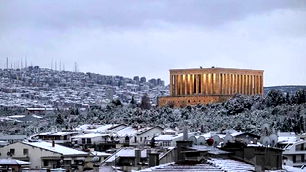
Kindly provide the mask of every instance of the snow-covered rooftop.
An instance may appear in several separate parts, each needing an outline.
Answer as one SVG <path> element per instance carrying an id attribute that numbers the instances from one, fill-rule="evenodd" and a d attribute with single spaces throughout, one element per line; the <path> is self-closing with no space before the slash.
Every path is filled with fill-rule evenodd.
<path id="1" fill-rule="evenodd" d="M 179 133 L 181 134 L 173 135 L 160 135 L 156 137 L 155 138 L 156 141 L 171 141 L 178 138 L 183 137 L 183 133 Z"/>
<path id="2" fill-rule="evenodd" d="M 126 127 L 118 131 L 117 131 L 116 135 L 121 136 L 119 137 L 128 136 L 135 136 L 137 133 L 139 131 L 134 128 L 129 126 L 130 127 Z"/>
<path id="3" fill-rule="evenodd" d="M 112 162 L 118 157 L 135 157 L 135 148 L 134 148 L 126 147 L 128 148 L 123 148 L 118 151 L 110 156 L 110 157 L 105 160 L 105 162 Z M 147 152 L 144 148 L 144 150 L 141 150 L 141 157 L 143 158 L 147 157 Z"/>
<path id="4" fill-rule="evenodd" d="M 207 161 L 217 167 L 221 168 L 224 171 L 230 172 L 243 171 L 255 171 L 255 167 L 253 165 L 245 163 L 245 162 L 238 161 L 230 159 L 212 158 L 211 159 Z"/>
<path id="5" fill-rule="evenodd" d="M 87 134 L 83 134 L 74 136 L 71 138 L 92 138 L 99 137 L 110 136 L 108 134 L 94 133 L 89 133 Z"/>
<path id="6" fill-rule="evenodd" d="M 23 141 L 22 143 L 36 147 L 40 148 L 54 152 L 64 155 L 87 155 L 87 153 L 85 152 L 74 149 L 57 144 L 56 143 L 54 147 L 52 147 L 52 143 L 43 141 Z"/>
<path id="7" fill-rule="evenodd" d="M 24 161 L 13 159 L 0 159 L 0 165 L 28 165 L 32 163 Z"/>
<path id="8" fill-rule="evenodd" d="M 104 152 L 95 151 L 91 151 L 90 153 L 95 156 L 103 156 L 103 157 L 112 155 L 112 154 Z"/>

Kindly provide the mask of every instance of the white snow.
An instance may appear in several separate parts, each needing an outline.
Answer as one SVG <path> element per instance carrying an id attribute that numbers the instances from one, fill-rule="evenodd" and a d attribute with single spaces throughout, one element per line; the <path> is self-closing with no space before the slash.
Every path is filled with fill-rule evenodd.
<path id="1" fill-rule="evenodd" d="M 94 151 L 89 152 L 93 155 L 98 156 L 108 156 L 112 155 L 112 154 L 104 152 Z"/>
<path id="2" fill-rule="evenodd" d="M 87 134 L 78 135 L 71 137 L 74 138 L 90 138 L 101 137 L 108 136 L 108 134 L 93 133 L 89 133 Z"/>
<path id="3" fill-rule="evenodd" d="M 117 131 L 116 135 L 120 137 L 129 136 L 135 136 L 136 135 L 138 131 L 132 127 L 125 127 L 127 128 L 123 128 L 122 130 Z"/>
<path id="4" fill-rule="evenodd" d="M 36 115 L 31 115 L 34 117 L 39 119 L 43 118 L 43 117 Z"/>
<path id="5" fill-rule="evenodd" d="M 7 117 L 11 118 L 22 118 L 26 116 L 24 115 L 14 115 L 10 116 Z"/>

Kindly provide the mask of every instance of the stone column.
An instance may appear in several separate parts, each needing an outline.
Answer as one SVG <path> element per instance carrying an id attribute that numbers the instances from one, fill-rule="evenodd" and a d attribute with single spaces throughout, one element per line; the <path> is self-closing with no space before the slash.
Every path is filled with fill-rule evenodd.
<path id="1" fill-rule="evenodd" d="M 240 94 L 241 94 L 241 75 L 239 74 L 237 75 L 238 79 L 238 89 L 237 93 Z"/>
<path id="2" fill-rule="evenodd" d="M 248 95 L 249 94 L 249 90 L 248 79 L 248 75 L 244 76 L 246 77 L 245 84 L 245 94 Z"/>
<path id="3" fill-rule="evenodd" d="M 263 76 L 260 76 L 260 94 L 263 94 Z"/>
<path id="4" fill-rule="evenodd" d="M 251 75 L 252 83 L 252 95 L 256 94 L 255 93 L 255 79 L 254 75 Z"/>
<path id="5" fill-rule="evenodd" d="M 252 75 L 250 75 L 250 95 L 253 95 L 253 80 L 252 82 L 253 78 L 252 80 Z"/>
<path id="6" fill-rule="evenodd" d="M 232 92 L 232 74 L 229 74 L 229 93 L 231 96 Z"/>
<path id="7" fill-rule="evenodd" d="M 219 76 L 220 78 L 220 94 L 223 94 L 223 85 L 224 87 L 223 80 L 223 75 L 221 72 Z"/>
<path id="8" fill-rule="evenodd" d="M 242 94 L 245 94 L 245 75 L 242 75 Z"/>
<path id="9" fill-rule="evenodd" d="M 251 79 L 250 75 L 246 75 L 248 76 L 248 95 L 252 94 L 251 93 L 251 83 L 250 85 L 251 81 L 250 83 Z"/>
<path id="10" fill-rule="evenodd" d="M 223 85 L 222 81 L 223 83 L 222 73 L 220 73 L 219 76 L 219 80 L 220 84 L 219 84 L 220 86 L 219 91 L 220 89 L 219 93 L 222 94 Z"/>
<path id="11" fill-rule="evenodd" d="M 179 97 L 180 93 L 180 75 L 177 75 L 177 86 L 178 92 L 177 90 L 178 94 L 177 94 Z"/>
<path id="12" fill-rule="evenodd" d="M 237 79 L 236 74 L 233 74 L 233 94 L 236 94 L 237 92 Z"/>
<path id="13" fill-rule="evenodd" d="M 252 86 L 253 88 L 252 83 L 252 75 L 249 75 L 249 83 L 250 93 L 248 94 L 252 95 Z"/>
<path id="14" fill-rule="evenodd" d="M 174 75 L 174 84 L 175 82 L 174 87 L 174 96 L 177 96 L 178 94 L 178 86 L 177 75 Z"/>
<path id="15" fill-rule="evenodd" d="M 224 75 L 223 73 L 224 80 L 223 93 L 224 94 L 226 94 L 227 96 L 228 92 L 228 82 L 227 73 L 225 73 Z"/>
<path id="16" fill-rule="evenodd" d="M 173 82 L 172 75 L 170 73 L 170 96 L 173 96 L 173 84 L 172 86 Z"/>
<path id="17" fill-rule="evenodd" d="M 191 77 L 191 93 L 193 96 L 194 92 L 194 74 L 192 74 Z"/>
<path id="18" fill-rule="evenodd" d="M 204 82 L 203 88 L 204 86 L 204 94 L 207 95 L 208 94 L 207 89 L 207 73 L 204 73 L 203 76 L 203 82 L 204 80 L 203 84 Z"/>
<path id="19" fill-rule="evenodd" d="M 211 94 L 215 94 L 216 89 L 215 84 L 215 75 L 213 72 L 211 75 Z"/>
<path id="20" fill-rule="evenodd" d="M 188 74 L 188 94 L 191 95 L 191 76 L 192 75 Z"/>
<path id="21" fill-rule="evenodd" d="M 201 93 L 203 96 L 204 92 L 204 76 L 202 72 L 201 77 Z"/>
<path id="22" fill-rule="evenodd" d="M 215 94 L 220 95 L 220 94 L 221 90 L 220 92 L 221 86 L 221 80 L 220 73 L 216 73 L 216 90 Z"/>

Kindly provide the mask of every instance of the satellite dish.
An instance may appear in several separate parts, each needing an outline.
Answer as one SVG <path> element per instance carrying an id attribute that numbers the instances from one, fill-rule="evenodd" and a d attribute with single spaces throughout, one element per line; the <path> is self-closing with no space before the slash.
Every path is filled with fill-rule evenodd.
<path id="1" fill-rule="evenodd" d="M 278 138 L 276 134 L 272 134 L 269 136 L 271 143 L 272 148 L 273 147 L 276 146 L 277 142 L 278 142 Z"/>
<path id="2" fill-rule="evenodd" d="M 212 138 L 214 142 L 213 145 L 215 148 L 220 142 L 220 137 L 218 135 L 214 135 Z"/>
<path id="3" fill-rule="evenodd" d="M 270 132 L 270 128 L 269 124 L 266 123 L 262 125 L 261 127 L 262 135 L 263 133 L 266 137 Z"/>
<path id="4" fill-rule="evenodd" d="M 228 133 L 227 133 L 225 137 L 224 138 L 224 143 L 225 145 L 230 142 L 233 142 L 234 141 L 234 137 Z"/>
<path id="5" fill-rule="evenodd" d="M 268 146 L 271 145 L 271 141 L 269 137 L 267 136 L 265 136 L 262 141 L 262 143 L 264 146 Z"/>

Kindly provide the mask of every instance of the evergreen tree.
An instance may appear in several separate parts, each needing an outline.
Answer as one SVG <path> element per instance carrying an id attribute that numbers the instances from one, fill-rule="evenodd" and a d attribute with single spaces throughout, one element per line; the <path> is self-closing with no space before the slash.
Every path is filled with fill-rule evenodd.
<path id="1" fill-rule="evenodd" d="M 151 107 L 150 99 L 147 94 L 144 94 L 143 98 L 142 96 L 140 107 L 143 109 L 150 109 Z"/>
<path id="2" fill-rule="evenodd" d="M 56 119 L 56 123 L 61 125 L 62 123 L 63 125 L 64 121 L 61 115 L 59 114 L 58 114 Z"/>

